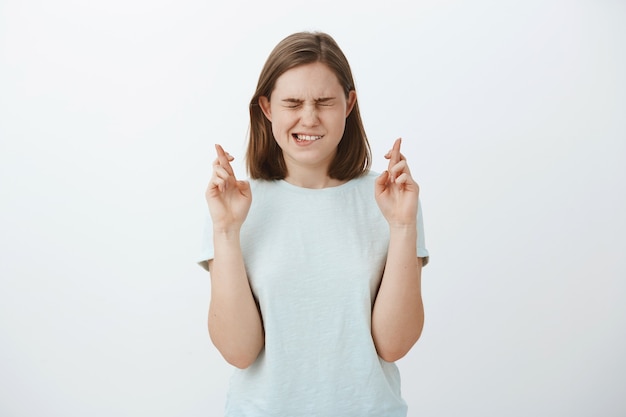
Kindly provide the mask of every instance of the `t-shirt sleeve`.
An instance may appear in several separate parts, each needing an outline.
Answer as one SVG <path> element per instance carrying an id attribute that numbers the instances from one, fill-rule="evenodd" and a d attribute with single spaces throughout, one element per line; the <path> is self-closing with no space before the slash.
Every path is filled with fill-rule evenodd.
<path id="1" fill-rule="evenodd" d="M 208 271 L 208 261 L 214 258 L 213 231 L 211 218 L 208 209 L 204 221 L 203 233 L 202 231 L 201 248 L 199 258 L 197 262 L 201 267 Z"/>
<path id="2" fill-rule="evenodd" d="M 417 225 L 418 229 L 417 246 L 417 254 L 419 258 L 422 258 L 422 266 L 426 266 L 429 261 L 429 253 L 425 245 L 425 239 L 424 230 L 423 217 L 421 203 L 418 199 L 418 204 Z"/>

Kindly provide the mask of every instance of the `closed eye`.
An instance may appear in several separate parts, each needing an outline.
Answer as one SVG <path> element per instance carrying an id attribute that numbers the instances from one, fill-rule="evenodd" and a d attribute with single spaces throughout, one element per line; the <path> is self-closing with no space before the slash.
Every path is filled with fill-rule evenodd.
<path id="1" fill-rule="evenodd" d="M 284 107 L 292 109 L 297 108 L 301 106 L 303 102 L 301 100 L 293 99 L 283 99 L 282 102 Z"/>
<path id="2" fill-rule="evenodd" d="M 303 106 L 304 102 L 305 101 L 297 99 L 291 98 L 281 100 L 283 107 L 290 109 L 295 109 Z M 315 100 L 315 105 L 319 107 L 329 107 L 335 104 L 335 97 L 324 97 Z"/>
<path id="3" fill-rule="evenodd" d="M 326 107 L 331 106 L 334 104 L 334 97 L 322 97 L 324 98 L 317 99 L 316 102 L 317 105 L 320 106 Z"/>

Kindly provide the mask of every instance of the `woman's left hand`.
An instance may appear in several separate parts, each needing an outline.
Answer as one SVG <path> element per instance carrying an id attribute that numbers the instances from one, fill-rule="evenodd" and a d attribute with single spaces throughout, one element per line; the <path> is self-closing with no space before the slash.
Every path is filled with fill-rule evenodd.
<path id="1" fill-rule="evenodd" d="M 388 169 L 381 174 L 376 180 L 375 187 L 375 195 L 376 201 L 382 213 L 391 226 L 402 226 L 415 225 L 417 216 L 419 189 L 418 185 L 411 176 L 405 157 L 400 153 L 401 139 L 397 139 L 394 143 L 393 148 L 384 157 L 389 160 Z"/>

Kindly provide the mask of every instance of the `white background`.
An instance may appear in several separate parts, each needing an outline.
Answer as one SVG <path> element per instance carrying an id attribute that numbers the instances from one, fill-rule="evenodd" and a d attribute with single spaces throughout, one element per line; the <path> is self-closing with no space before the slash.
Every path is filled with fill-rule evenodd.
<path id="1" fill-rule="evenodd" d="M 431 263 L 423 274 L 427 321 L 421 341 L 399 364 L 410 416 L 588 416 L 623 417 L 626 413 L 626 260 L 626 76 L 626 4 L 620 0 L 572 1 L 490 1 L 346 2 L 246 1 L 225 2 L 165 0 L 54 1 L 2 0 L 0 8 L 0 416 L 220 416 L 231 369 L 210 344 L 205 324 L 210 290 L 208 274 L 195 264 L 205 207 L 203 193 L 217 141 L 242 162 L 248 125 L 247 107 L 263 62 L 276 43 L 294 31 L 317 29 L 333 34 L 351 62 L 377 171 L 384 167 L 383 155 L 398 135 L 420 186 Z"/>

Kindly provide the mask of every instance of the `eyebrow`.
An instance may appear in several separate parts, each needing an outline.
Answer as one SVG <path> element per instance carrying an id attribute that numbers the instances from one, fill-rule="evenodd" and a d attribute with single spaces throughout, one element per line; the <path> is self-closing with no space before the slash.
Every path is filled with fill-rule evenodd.
<path id="1" fill-rule="evenodd" d="M 335 99 L 335 97 L 323 97 L 313 100 L 317 103 L 325 103 L 329 101 L 331 101 Z M 282 100 L 282 102 L 289 103 L 302 103 L 305 101 L 304 100 L 293 98 L 287 98 Z"/>

